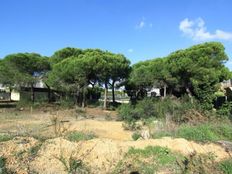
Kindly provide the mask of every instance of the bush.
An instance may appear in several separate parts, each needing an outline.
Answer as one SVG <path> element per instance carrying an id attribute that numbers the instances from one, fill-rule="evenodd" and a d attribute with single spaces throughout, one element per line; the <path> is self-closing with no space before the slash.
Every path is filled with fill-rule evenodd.
<path id="1" fill-rule="evenodd" d="M 0 156 L 0 174 L 7 174 L 6 167 L 5 168 L 6 163 L 6 159 L 5 158 Z"/>
<path id="2" fill-rule="evenodd" d="M 72 131 L 74 132 L 69 132 L 66 136 L 66 138 L 70 141 L 76 141 L 89 140 L 97 137 L 96 136 L 96 135 L 91 132 L 88 133 L 76 131 Z"/>
<path id="3" fill-rule="evenodd" d="M 183 158 L 185 159 L 180 161 L 178 160 L 177 159 L 177 163 L 181 169 L 181 172 L 178 173 L 189 174 L 203 174 L 216 173 L 220 173 L 215 161 L 215 157 L 212 153 L 204 154 L 198 154 L 194 152 L 189 155 Z"/>
<path id="4" fill-rule="evenodd" d="M 117 164 L 113 173 L 130 173 L 134 172 L 147 174 L 156 173 L 162 173 L 162 169 L 164 169 L 167 174 L 167 169 L 168 169 L 170 173 L 174 171 L 178 167 L 176 161 L 177 157 L 178 158 L 182 159 L 183 157 L 181 155 L 172 153 L 169 149 L 162 147 L 157 146 L 151 147 L 153 146 L 149 146 L 144 149 L 138 149 L 132 148 L 127 152 L 122 160 Z"/>
<path id="5" fill-rule="evenodd" d="M 65 99 L 61 99 L 59 103 L 61 108 L 72 108 L 74 106 L 74 102 L 73 99 L 69 98 Z"/>
<path id="6" fill-rule="evenodd" d="M 232 141 L 232 128 L 231 124 L 220 124 L 216 125 L 210 124 L 200 124 L 202 125 L 192 126 L 181 126 L 178 130 L 176 134 L 176 137 L 179 137 L 184 138 L 188 140 L 201 141 L 201 142 L 212 141 L 225 140 Z"/>
<path id="7" fill-rule="evenodd" d="M 125 104 L 120 106 L 118 110 L 120 120 L 126 120 L 124 121 L 130 122 L 141 119 L 147 119 L 151 118 L 160 119 L 171 120 L 177 123 L 190 122 L 188 121 L 194 120 L 194 119 L 198 121 L 200 116 L 201 117 L 206 118 L 206 116 L 201 110 L 199 105 L 195 100 L 193 104 L 187 97 L 184 97 L 178 100 L 179 99 L 172 99 L 168 97 L 166 97 L 166 98 L 162 100 L 158 99 L 146 99 L 139 101 L 135 105 L 129 104 Z"/>
<path id="8" fill-rule="evenodd" d="M 142 136 L 138 133 L 136 132 L 132 134 L 132 139 L 136 141 L 137 140 Z"/>
<path id="9" fill-rule="evenodd" d="M 223 171 L 224 174 L 232 174 L 232 157 L 231 159 L 225 160 L 219 163 L 219 167 L 221 171 Z"/>
<path id="10" fill-rule="evenodd" d="M 118 111 L 119 117 L 122 120 L 126 120 L 124 121 L 130 122 L 141 119 L 147 119 L 151 117 L 155 117 L 157 115 L 156 113 L 154 101 L 151 99 L 143 99 L 145 100 L 138 101 L 136 105 L 128 104 L 124 104 L 119 107 Z"/>
<path id="11" fill-rule="evenodd" d="M 13 137 L 7 134 L 0 134 L 0 142 L 11 140 Z"/>
<path id="12" fill-rule="evenodd" d="M 227 118 L 231 120 L 232 120 L 232 102 L 226 102 L 217 110 L 217 115 L 221 118 L 225 118 L 223 119 Z"/>
<path id="13" fill-rule="evenodd" d="M 184 125 L 180 126 L 177 130 L 173 131 L 164 131 L 156 133 L 152 135 L 152 138 L 159 138 L 167 136 L 172 137 L 180 138 L 184 138 L 188 140 L 191 140 L 201 142 L 213 142 L 221 140 L 232 141 L 232 125 L 230 124 L 223 123 L 217 124 L 207 123 L 203 123 L 205 124 L 194 125 L 196 126 L 190 125 Z"/>

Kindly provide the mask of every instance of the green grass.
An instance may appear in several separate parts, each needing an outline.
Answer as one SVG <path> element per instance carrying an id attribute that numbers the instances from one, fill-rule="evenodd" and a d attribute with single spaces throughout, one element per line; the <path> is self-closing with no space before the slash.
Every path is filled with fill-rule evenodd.
<path id="1" fill-rule="evenodd" d="M 5 158 L 0 156 L 0 174 L 7 174 L 6 167 L 5 168 L 6 163 L 6 159 Z"/>
<path id="2" fill-rule="evenodd" d="M 95 134 L 91 132 L 86 132 L 88 133 L 84 132 L 74 131 L 73 132 L 69 132 L 66 136 L 66 140 L 67 139 L 70 141 L 76 141 L 89 140 L 97 137 L 96 136 Z"/>
<path id="3" fill-rule="evenodd" d="M 219 167 L 221 171 L 223 171 L 224 174 L 232 174 L 232 158 L 227 160 L 226 160 L 219 163 Z"/>
<path id="4" fill-rule="evenodd" d="M 0 134 L 0 142 L 8 141 L 12 139 L 14 137 L 7 134 Z"/>
<path id="5" fill-rule="evenodd" d="M 176 137 L 179 137 L 184 138 L 188 140 L 191 140 L 203 142 L 212 141 L 225 140 L 232 141 L 232 125 L 230 124 L 222 124 L 218 125 L 208 124 L 200 124 L 202 125 L 194 126 L 183 126 L 178 129 Z"/>
<path id="6" fill-rule="evenodd" d="M 119 162 L 116 167 L 113 173 L 126 173 L 137 172 L 145 174 L 152 174 L 166 169 L 167 168 L 171 170 L 169 171 L 175 171 L 179 170 L 176 161 L 177 157 L 178 158 L 182 159 L 183 157 L 181 155 L 172 153 L 169 149 L 163 147 L 155 146 L 149 146 L 144 149 L 138 149 L 132 148 L 128 151 L 124 157 L 124 159 Z"/>
<path id="7" fill-rule="evenodd" d="M 152 137 L 155 138 L 160 138 L 165 136 L 169 136 L 179 138 L 184 138 L 188 140 L 191 140 L 199 142 L 212 142 L 220 140 L 223 140 L 232 141 L 232 125 L 228 123 L 229 124 L 221 123 L 223 124 L 219 124 L 205 123 L 206 124 L 201 124 L 194 126 L 188 125 L 184 125 L 180 126 L 177 130 L 172 132 L 164 131 L 153 135 Z"/>

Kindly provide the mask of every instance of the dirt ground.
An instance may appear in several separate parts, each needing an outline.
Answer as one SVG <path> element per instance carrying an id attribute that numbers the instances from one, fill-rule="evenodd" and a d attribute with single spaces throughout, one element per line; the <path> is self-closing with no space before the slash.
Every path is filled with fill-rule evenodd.
<path id="1" fill-rule="evenodd" d="M 32 112 L 24 111 L 17 113 L 10 112 L 4 113 L 0 113 L 0 132 L 8 132 L 18 134 L 19 136 L 9 141 L 0 143 L 0 156 L 7 158 L 7 166 L 13 171 L 19 174 L 24 174 L 31 172 L 45 174 L 66 174 L 68 169 L 65 164 L 69 167 L 69 162 L 71 158 L 77 160 L 79 160 L 91 168 L 91 173 L 110 173 L 118 162 L 122 159 L 124 154 L 132 147 L 139 148 L 144 148 L 148 146 L 157 146 L 168 147 L 172 151 L 187 155 L 194 152 L 203 154 L 212 153 L 215 155 L 217 161 L 231 157 L 231 152 L 226 152 L 224 148 L 216 144 L 211 143 L 207 144 L 200 144 L 180 138 L 176 139 L 170 137 L 166 137 L 161 139 L 153 139 L 132 141 L 131 137 L 133 132 L 124 130 L 120 121 L 116 121 L 116 112 L 105 112 L 101 110 L 95 110 L 90 108 L 83 112 L 78 113 L 74 110 L 70 110 L 55 112 L 46 112 L 42 111 L 38 112 Z M 73 131 L 75 130 L 92 132 L 98 137 L 89 141 L 71 142 L 61 137 L 57 138 L 54 137 L 54 126 L 52 126 L 52 120 L 54 117 L 64 122 L 62 123 L 61 127 L 64 132 Z M 20 137 L 20 135 L 28 135 L 44 136 L 51 137 L 41 144 L 37 139 L 30 137 Z M 37 156 L 33 156 L 32 149 L 38 148 Z M 110 116 L 111 121 L 104 120 L 103 118 L 109 119 Z M 93 116 L 94 112 L 98 113 L 94 116 Z M 88 118 L 90 114 L 91 118 Z"/>

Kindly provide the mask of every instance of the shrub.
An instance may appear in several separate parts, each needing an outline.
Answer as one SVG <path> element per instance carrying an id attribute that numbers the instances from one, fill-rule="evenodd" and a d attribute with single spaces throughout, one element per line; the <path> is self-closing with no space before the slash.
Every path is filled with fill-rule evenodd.
<path id="1" fill-rule="evenodd" d="M 152 99 L 143 99 L 145 100 L 138 101 L 136 105 L 128 104 L 124 104 L 120 106 L 118 110 L 119 118 L 128 122 L 130 122 L 141 119 L 147 119 L 151 117 L 155 117 L 156 116 L 156 112 L 154 102 Z"/>
<path id="2" fill-rule="evenodd" d="M 69 98 L 65 99 L 61 99 L 59 103 L 61 108 L 72 108 L 74 106 L 74 102 L 73 99 Z"/>
<path id="3" fill-rule="evenodd" d="M 232 102 L 226 102 L 217 110 L 217 115 L 221 118 L 225 118 L 223 119 L 227 118 L 231 120 L 232 120 Z"/>
<path id="4" fill-rule="evenodd" d="M 215 161 L 215 157 L 212 153 L 204 154 L 198 154 L 194 152 L 189 155 L 183 158 L 185 159 L 180 161 L 178 160 L 177 159 L 177 163 L 181 169 L 181 171 L 180 173 L 188 174 L 197 173 L 207 174 L 210 173 L 220 173 L 217 166 Z"/>
<path id="5" fill-rule="evenodd" d="M 231 159 L 225 160 L 219 163 L 219 167 L 221 171 L 223 171 L 224 174 L 232 174 L 232 157 Z"/>
<path id="6" fill-rule="evenodd" d="M 78 173 L 83 174 L 88 174 L 89 172 L 89 170 L 87 166 L 83 164 L 85 163 L 81 162 L 83 161 L 79 159 L 74 159 L 71 155 L 68 159 L 67 161 L 63 156 L 60 156 L 60 158 L 58 158 L 63 165 L 68 174 L 74 174 Z"/>
<path id="7" fill-rule="evenodd" d="M 138 133 L 136 132 L 132 134 L 132 139 L 136 141 L 137 140 L 142 136 Z"/>
<path id="8" fill-rule="evenodd" d="M 0 174 L 7 174 L 6 167 L 5 168 L 6 163 L 6 159 L 5 158 L 0 156 Z"/>
<path id="9" fill-rule="evenodd" d="M 162 147 L 157 146 L 151 147 L 153 146 L 149 146 L 144 149 L 138 149 L 132 148 L 127 152 L 122 160 L 117 164 L 113 173 L 130 173 L 134 172 L 147 174 L 154 173 L 162 173 L 163 168 L 167 174 L 167 169 L 168 169 L 170 173 L 176 170 L 177 170 L 178 165 L 177 167 L 176 160 L 178 158 L 183 158 L 181 155 L 172 153 L 169 149 Z"/>
<path id="10" fill-rule="evenodd" d="M 0 142 L 11 140 L 13 137 L 7 134 L 0 134 Z"/>
<path id="11" fill-rule="evenodd" d="M 31 158 L 35 158 L 42 145 L 43 144 L 39 142 L 39 143 L 29 149 L 29 153 Z"/>
<path id="12" fill-rule="evenodd" d="M 220 124 L 216 125 L 212 124 L 199 124 L 201 125 L 193 126 L 188 126 L 190 125 L 185 126 L 181 126 L 178 130 L 176 134 L 176 136 L 190 140 L 199 141 L 203 142 L 210 141 L 226 140 L 231 141 L 232 139 L 232 128 L 231 124 Z"/>
<path id="13" fill-rule="evenodd" d="M 66 138 L 70 141 L 76 141 L 89 140 L 97 137 L 96 136 L 95 134 L 91 132 L 85 133 L 86 132 L 72 131 L 74 132 L 69 132 L 66 136 Z"/>
<path id="14" fill-rule="evenodd" d="M 175 130 L 169 130 L 171 131 L 165 130 L 164 131 L 152 134 L 152 138 L 159 138 L 167 136 L 170 136 L 180 138 L 184 138 L 188 140 L 190 140 L 202 142 L 211 142 L 222 140 L 232 141 L 232 125 L 224 123 L 220 124 L 204 123 L 205 124 L 193 125 L 182 125 L 174 131 Z"/>

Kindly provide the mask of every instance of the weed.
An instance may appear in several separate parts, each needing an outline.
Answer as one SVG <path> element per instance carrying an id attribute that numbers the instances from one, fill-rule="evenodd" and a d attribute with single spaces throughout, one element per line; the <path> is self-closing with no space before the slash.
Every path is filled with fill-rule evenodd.
<path id="1" fill-rule="evenodd" d="M 6 165 L 6 158 L 0 156 L 0 174 L 7 174 Z"/>
<path id="2" fill-rule="evenodd" d="M 232 174 L 232 158 L 231 158 L 227 160 L 225 160 L 219 163 L 219 167 L 221 171 L 223 171 L 224 174 Z"/>
<path id="3" fill-rule="evenodd" d="M 136 141 L 137 140 L 142 136 L 137 132 L 136 132 L 132 134 L 132 139 Z"/>
<path id="4" fill-rule="evenodd" d="M 152 137 L 155 138 L 159 138 L 167 136 L 170 136 L 180 138 L 184 138 L 188 140 L 191 140 L 201 142 L 213 142 L 217 141 L 222 140 L 232 141 L 232 128 L 231 124 L 226 123 L 222 124 L 208 123 L 203 123 L 205 124 L 194 125 L 196 126 L 190 125 L 183 125 L 178 128 L 174 131 L 164 131 L 152 134 Z"/>
<path id="5" fill-rule="evenodd" d="M 87 174 L 88 172 L 88 171 L 87 167 L 83 164 L 82 160 L 76 159 L 74 159 L 71 155 L 67 161 L 63 156 L 59 156 L 61 157 L 59 158 L 60 162 L 64 165 L 65 169 L 68 173 L 69 174 L 77 174 L 75 173 L 83 174 Z"/>
<path id="6" fill-rule="evenodd" d="M 172 153 L 169 149 L 162 147 L 157 146 L 151 147 L 153 146 L 149 146 L 144 149 L 138 149 L 132 148 L 128 151 L 124 157 L 124 159 L 119 162 L 116 166 L 115 171 L 114 169 L 113 173 L 129 173 L 133 172 L 142 173 L 146 174 L 157 173 L 168 168 L 168 170 L 172 171 L 176 171 L 179 170 L 177 165 L 176 162 L 176 158 L 183 158 L 182 156 Z"/>
<path id="7" fill-rule="evenodd" d="M 31 158 L 35 158 L 42 145 L 42 143 L 39 143 L 29 149 L 29 154 Z"/>
<path id="8" fill-rule="evenodd" d="M 199 173 L 199 172 L 203 174 L 206 173 L 219 173 L 217 166 L 214 160 L 215 158 L 215 157 L 212 153 L 206 154 L 198 154 L 194 152 L 193 153 L 186 157 L 182 160 L 181 161 L 177 160 L 177 163 L 181 169 L 181 173 L 187 174 L 194 173 Z"/>
<path id="9" fill-rule="evenodd" d="M 0 134 L 0 142 L 12 140 L 11 139 L 14 137 L 7 134 Z"/>
<path id="10" fill-rule="evenodd" d="M 70 141 L 76 141 L 89 140 L 97 137 L 96 136 L 95 134 L 91 132 L 85 133 L 86 132 L 72 131 L 74 132 L 69 132 L 66 136 L 66 138 Z"/>
<path id="11" fill-rule="evenodd" d="M 61 120 L 58 114 L 58 111 L 56 114 L 52 114 L 52 116 L 50 118 L 52 124 L 51 127 L 52 125 L 54 129 L 54 133 L 56 137 L 59 136 L 63 135 L 68 129 L 65 125 L 66 124 L 64 123 L 69 121 L 65 121 Z"/>
<path id="12" fill-rule="evenodd" d="M 216 125 L 207 123 L 209 124 L 202 124 L 195 126 L 181 126 L 178 130 L 176 136 L 179 137 L 184 138 L 188 140 L 201 141 L 201 142 L 214 141 L 223 140 L 227 140 L 231 141 L 232 139 L 232 126 L 229 124 L 220 124 Z"/>

